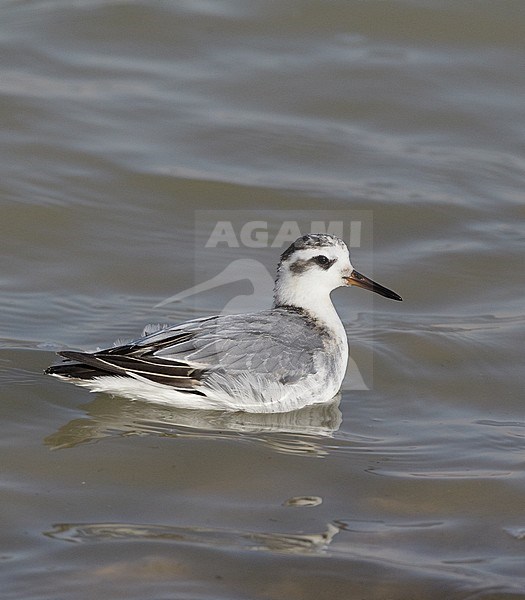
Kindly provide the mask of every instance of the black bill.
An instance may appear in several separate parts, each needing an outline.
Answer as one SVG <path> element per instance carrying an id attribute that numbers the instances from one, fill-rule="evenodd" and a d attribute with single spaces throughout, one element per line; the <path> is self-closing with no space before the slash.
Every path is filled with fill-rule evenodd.
<path id="1" fill-rule="evenodd" d="M 353 270 L 350 276 L 345 278 L 348 285 L 353 285 L 376 293 L 387 298 L 399 301 L 403 300 L 397 293 L 373 281 L 355 270 Z"/>

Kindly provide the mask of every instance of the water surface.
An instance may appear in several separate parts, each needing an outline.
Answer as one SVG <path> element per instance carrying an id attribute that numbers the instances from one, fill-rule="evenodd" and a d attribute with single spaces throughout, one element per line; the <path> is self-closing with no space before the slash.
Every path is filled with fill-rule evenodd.
<path id="1" fill-rule="evenodd" d="M 517 1 L 461 3 L 436 0 L 348 2 L 245 2 L 7 1 L 0 2 L 0 117 L 0 287 L 2 597 L 7 599 L 136 598 L 257 598 L 492 599 L 525 598 L 525 420 L 523 414 L 524 158 L 523 5 Z M 280 248 L 229 248 L 203 253 L 203 237 L 223 210 L 265 221 L 272 236 L 292 214 L 302 223 L 342 214 L 347 221 L 367 212 L 361 245 L 351 250 L 355 266 L 404 296 L 403 304 L 370 297 L 359 289 L 334 293 L 364 385 L 350 372 L 335 404 L 278 416 L 175 411 L 164 407 L 93 394 L 42 375 L 59 348 L 94 348 L 138 335 L 146 322 L 172 322 L 222 311 L 232 298 L 253 293 L 247 282 L 223 286 L 161 307 L 159 302 L 198 283 L 202 267 L 217 274 L 238 258 L 274 265 Z M 272 289 L 262 288 L 253 301 L 269 304 Z"/>

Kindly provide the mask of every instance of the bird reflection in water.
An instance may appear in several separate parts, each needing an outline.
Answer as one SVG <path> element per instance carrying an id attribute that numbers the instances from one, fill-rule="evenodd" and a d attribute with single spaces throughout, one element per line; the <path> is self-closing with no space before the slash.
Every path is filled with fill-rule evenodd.
<path id="1" fill-rule="evenodd" d="M 322 456 L 328 453 L 323 444 L 323 439 L 330 438 L 340 427 L 342 416 L 339 408 L 340 394 L 329 404 L 318 404 L 288 413 L 262 414 L 235 412 L 184 410 L 100 394 L 95 399 L 83 407 L 87 413 L 86 417 L 74 419 L 63 425 L 54 433 L 45 438 L 44 442 L 51 450 L 71 448 L 81 444 L 116 435 L 159 435 L 165 437 L 207 437 L 224 438 L 231 434 L 241 434 L 252 441 L 266 444 L 281 453 Z"/>

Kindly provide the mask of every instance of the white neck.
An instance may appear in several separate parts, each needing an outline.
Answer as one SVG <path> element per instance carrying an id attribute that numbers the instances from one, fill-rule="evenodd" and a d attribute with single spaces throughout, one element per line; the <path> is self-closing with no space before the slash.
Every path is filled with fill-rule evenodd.
<path id="1" fill-rule="evenodd" d="M 317 285 L 313 285 L 308 281 L 309 277 L 295 277 L 287 273 L 283 273 L 276 281 L 274 292 L 274 308 L 282 305 L 295 307 L 307 311 L 312 317 L 320 322 L 339 336 L 343 336 L 346 339 L 344 328 L 330 298 L 330 290 L 322 286 Z"/>

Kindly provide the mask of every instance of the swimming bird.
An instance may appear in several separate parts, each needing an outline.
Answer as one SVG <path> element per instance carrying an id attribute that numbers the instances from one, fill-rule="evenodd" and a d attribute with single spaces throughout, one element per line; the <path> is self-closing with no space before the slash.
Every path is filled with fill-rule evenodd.
<path id="1" fill-rule="evenodd" d="M 58 353 L 68 361 L 46 369 L 47 373 L 86 387 L 93 391 L 104 392 L 136 399 L 159 402 L 181 408 L 211 409 L 260 413 L 288 412 L 309 405 L 328 402 L 338 393 L 344 377 L 348 360 L 348 342 L 344 327 L 331 301 L 330 293 L 340 286 L 357 286 L 394 300 L 403 300 L 399 295 L 357 272 L 351 264 L 348 248 L 342 240 L 332 235 L 319 233 L 301 236 L 281 254 L 275 282 L 273 305 L 271 309 L 252 313 L 206 317 L 152 331 L 129 343 L 90 353 L 66 350 Z"/>

